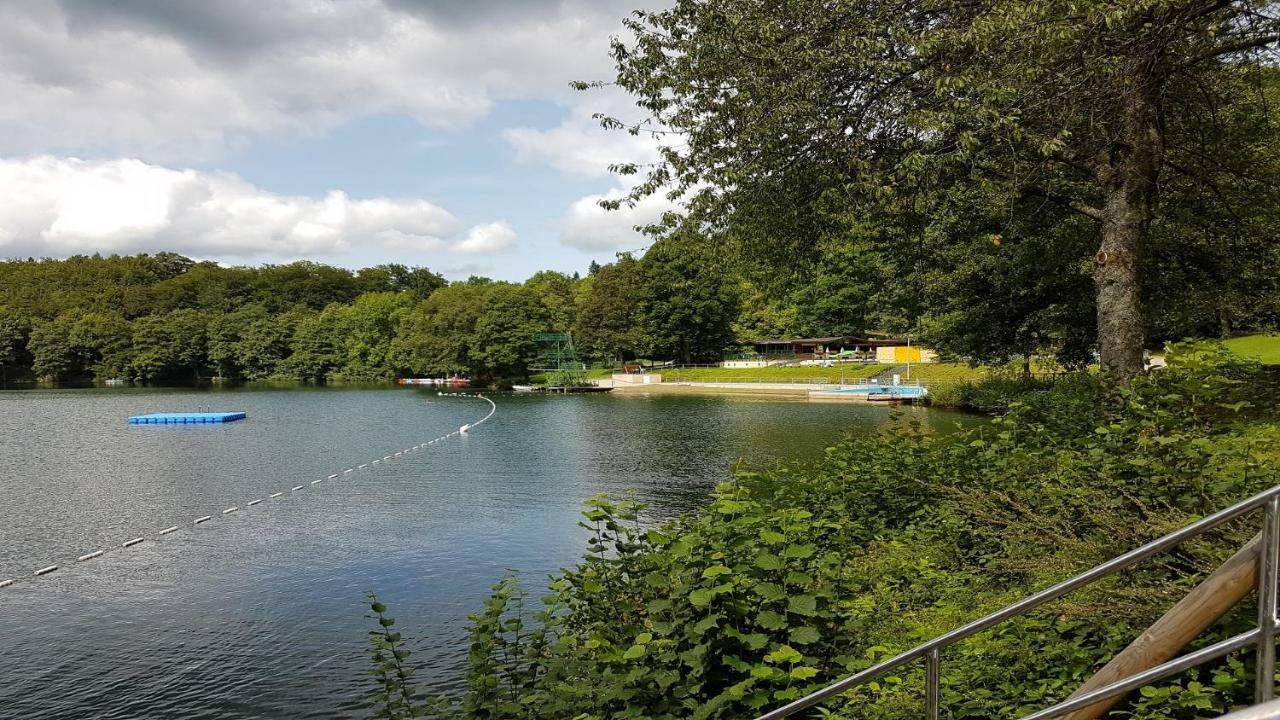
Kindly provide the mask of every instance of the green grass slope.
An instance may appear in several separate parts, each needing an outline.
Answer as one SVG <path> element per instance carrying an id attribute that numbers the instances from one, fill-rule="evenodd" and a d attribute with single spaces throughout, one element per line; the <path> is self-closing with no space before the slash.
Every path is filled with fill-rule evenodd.
<path id="1" fill-rule="evenodd" d="M 1224 341 L 1224 343 L 1231 351 L 1240 356 L 1256 358 L 1265 364 L 1280 364 L 1280 335 L 1259 334 L 1234 338 Z"/>

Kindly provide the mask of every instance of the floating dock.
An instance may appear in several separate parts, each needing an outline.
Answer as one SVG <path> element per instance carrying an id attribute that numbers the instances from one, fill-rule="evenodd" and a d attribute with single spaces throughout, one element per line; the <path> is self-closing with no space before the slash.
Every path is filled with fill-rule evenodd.
<path id="1" fill-rule="evenodd" d="M 208 412 L 186 413 L 158 413 L 128 417 L 128 423 L 132 425 L 169 424 L 220 424 L 245 419 L 248 413 L 241 411 L 236 412 Z"/>
<path id="2" fill-rule="evenodd" d="M 866 385 L 835 389 L 817 390 L 809 392 L 809 398 L 832 399 L 842 398 L 863 400 L 869 402 L 912 402 L 920 399 L 929 393 L 927 388 L 920 386 Z"/>

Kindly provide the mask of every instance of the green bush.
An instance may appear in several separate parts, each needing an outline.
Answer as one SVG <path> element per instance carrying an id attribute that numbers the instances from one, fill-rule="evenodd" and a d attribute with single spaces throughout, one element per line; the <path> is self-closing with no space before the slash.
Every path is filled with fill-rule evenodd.
<path id="1" fill-rule="evenodd" d="M 1027 402 L 1052 391 L 1055 402 L 1063 402 L 1073 395 L 1085 400 L 1091 400 L 1096 394 L 1097 377 L 1085 372 L 1074 372 L 1050 377 L 1025 375 L 1020 368 L 998 368 L 979 378 L 949 383 L 930 383 L 926 401 L 932 406 L 960 409 L 987 414 L 1002 414 L 1008 412 L 1014 403 Z"/>
<path id="2" fill-rule="evenodd" d="M 1266 369 L 1214 347 L 1172 349 L 1169 367 L 1119 391 L 1082 378 L 1029 394 L 987 425 L 942 437 L 919 430 L 851 436 L 813 465 L 737 474 L 703 512 L 649 528 L 640 524 L 635 502 L 593 498 L 583 519 L 592 536 L 583 562 L 553 580 L 543 608 L 532 613 L 515 578 L 504 578 L 474 622 L 468 689 L 464 697 L 401 706 L 402 715 L 483 718 L 750 718 L 1276 483 L 1279 429 L 1268 421 L 1280 394 Z M 945 650 L 942 667 L 945 718 L 1016 717 L 1063 698 L 1175 601 L 1177 588 L 1187 589 L 1243 543 L 1257 524 L 1235 525 Z M 1250 655 L 1223 661 L 1138 693 L 1115 711 L 1116 717 L 1189 719 L 1245 700 L 1252 693 Z M 921 669 L 911 667 L 846 695 L 829 707 L 834 718 L 919 718 Z M 1209 643 L 1249 626 L 1252 610 L 1238 607 L 1203 639 Z"/>

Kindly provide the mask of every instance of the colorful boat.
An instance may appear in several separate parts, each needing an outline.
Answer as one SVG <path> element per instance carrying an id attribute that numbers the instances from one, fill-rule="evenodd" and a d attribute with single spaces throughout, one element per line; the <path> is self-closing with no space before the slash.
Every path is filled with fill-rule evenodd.
<path id="1" fill-rule="evenodd" d="M 402 385 L 433 386 L 469 387 L 470 383 L 469 379 L 459 376 L 448 378 L 399 378 L 398 383 Z"/>

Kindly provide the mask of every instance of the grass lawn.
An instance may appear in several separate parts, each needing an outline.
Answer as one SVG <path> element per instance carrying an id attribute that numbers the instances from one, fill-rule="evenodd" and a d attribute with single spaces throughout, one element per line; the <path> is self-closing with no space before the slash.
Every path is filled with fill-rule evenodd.
<path id="1" fill-rule="evenodd" d="M 1280 336 L 1260 334 L 1234 338 L 1224 341 L 1225 345 L 1238 355 L 1256 358 L 1260 360 L 1265 364 L 1280 364 Z"/>
<path id="2" fill-rule="evenodd" d="M 709 367 L 663 369 L 659 367 L 652 368 L 652 372 L 661 374 L 665 382 L 764 382 L 787 383 L 838 383 L 843 380 L 848 383 L 885 374 L 899 365 L 867 363 L 846 363 L 830 367 L 810 366 L 793 366 L 750 368 L 731 368 Z M 930 382 L 955 382 L 978 379 L 987 372 L 987 368 L 974 368 L 964 363 L 912 364 L 909 379 Z M 606 369 L 592 369 L 585 375 L 589 379 L 608 378 L 613 371 Z M 531 377 L 531 382 L 538 383 L 546 382 L 545 374 Z"/>
<path id="3" fill-rule="evenodd" d="M 696 368 L 660 371 L 666 381 L 725 382 L 739 381 L 756 382 L 814 382 L 839 383 L 842 379 L 846 382 L 883 375 L 901 365 L 851 363 L 829 367 L 809 366 L 793 366 L 758 368 Z M 939 382 L 958 381 L 978 379 L 988 371 L 984 368 L 973 368 L 963 363 L 912 364 L 909 377 L 903 379 Z"/>
<path id="4" fill-rule="evenodd" d="M 848 382 L 877 375 L 887 370 L 892 366 L 873 364 L 850 363 L 830 367 L 810 366 L 793 366 L 750 368 L 725 368 L 713 367 L 654 370 L 663 376 L 665 382 L 808 382 L 839 383 L 842 377 Z"/>
<path id="5" fill-rule="evenodd" d="M 992 369 L 984 366 L 972 367 L 966 363 L 930 363 L 928 364 L 912 364 L 909 379 L 927 382 L 957 382 L 981 379 Z"/>

